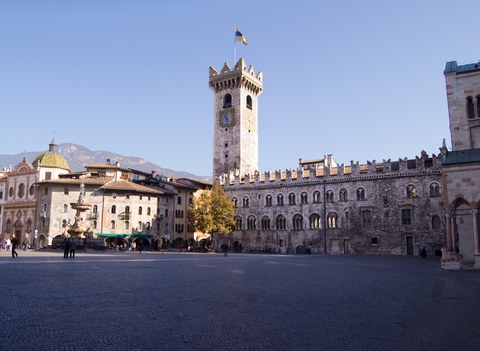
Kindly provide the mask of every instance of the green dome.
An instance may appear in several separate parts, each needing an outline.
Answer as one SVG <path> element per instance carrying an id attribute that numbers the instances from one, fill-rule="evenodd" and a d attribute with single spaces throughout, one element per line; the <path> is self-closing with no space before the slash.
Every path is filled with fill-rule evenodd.
<path id="1" fill-rule="evenodd" d="M 49 151 L 47 151 L 39 155 L 31 164 L 35 167 L 39 166 L 42 167 L 57 168 L 66 170 L 70 171 L 69 165 L 63 156 L 55 152 L 55 148 L 56 146 L 52 140 Z"/>

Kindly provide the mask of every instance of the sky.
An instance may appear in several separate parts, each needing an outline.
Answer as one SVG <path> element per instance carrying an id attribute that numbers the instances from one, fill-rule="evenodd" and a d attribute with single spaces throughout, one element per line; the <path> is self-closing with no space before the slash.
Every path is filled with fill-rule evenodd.
<path id="1" fill-rule="evenodd" d="M 480 60 L 478 21 L 480 0 L 327 1 L 323 0 L 271 1 L 163 0 L 0 0 L 0 154 L 17 154 L 26 151 L 45 151 L 54 135 L 56 143 L 76 143 L 93 150 L 104 150 L 128 156 L 141 157 L 162 167 L 203 176 L 211 176 L 213 153 L 213 93 L 208 86 L 209 66 L 220 70 L 225 62 L 234 67 L 234 31 L 237 26 L 248 42 L 248 46 L 236 43 L 236 56 L 263 73 L 264 90 L 258 101 L 259 143 L 259 171 L 297 168 L 299 158 L 312 161 L 330 153 L 338 163 L 377 161 L 419 156 L 422 150 L 437 154 L 444 138 L 451 147 L 444 75 L 445 62 L 471 63 Z"/>

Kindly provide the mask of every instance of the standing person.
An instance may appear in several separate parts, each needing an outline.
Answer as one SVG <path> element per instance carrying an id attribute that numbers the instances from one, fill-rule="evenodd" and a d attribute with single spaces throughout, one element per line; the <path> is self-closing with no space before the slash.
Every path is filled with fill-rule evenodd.
<path id="1" fill-rule="evenodd" d="M 71 240 L 70 238 L 69 246 L 70 258 L 75 258 L 76 244 L 75 240 L 73 237 Z"/>
<path id="2" fill-rule="evenodd" d="M 14 258 L 18 256 L 18 253 L 16 251 L 16 247 L 18 243 L 18 241 L 14 236 L 11 241 L 12 245 L 12 258 Z"/>
<path id="3" fill-rule="evenodd" d="M 9 239 L 7 239 L 6 244 L 6 251 L 9 251 L 11 246 L 11 240 Z"/>
<path id="4" fill-rule="evenodd" d="M 425 245 L 424 245 L 421 251 L 422 258 L 425 259 L 426 257 L 426 249 Z"/>
<path id="5" fill-rule="evenodd" d="M 69 238 L 65 240 L 64 245 L 64 258 L 68 258 L 69 252 L 70 239 Z"/>

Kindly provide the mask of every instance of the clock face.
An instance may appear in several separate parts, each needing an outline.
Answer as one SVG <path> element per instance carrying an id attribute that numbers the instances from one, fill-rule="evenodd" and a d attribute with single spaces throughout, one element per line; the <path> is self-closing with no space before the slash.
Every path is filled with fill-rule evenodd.
<path id="1" fill-rule="evenodd" d="M 253 131 L 255 128 L 255 117 L 253 114 L 247 113 L 245 116 L 244 122 L 246 127 L 249 131 Z"/>
<path id="2" fill-rule="evenodd" d="M 223 127 L 232 127 L 234 122 L 233 113 L 232 111 L 224 111 L 220 113 L 220 125 Z"/>

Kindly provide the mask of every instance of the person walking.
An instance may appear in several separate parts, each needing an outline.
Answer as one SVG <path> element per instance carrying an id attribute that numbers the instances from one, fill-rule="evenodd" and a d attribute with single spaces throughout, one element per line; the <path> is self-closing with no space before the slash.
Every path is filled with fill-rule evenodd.
<path id="1" fill-rule="evenodd" d="M 72 238 L 69 243 L 69 248 L 70 258 L 75 258 L 76 244 L 75 240 L 76 239 Z"/>
<path id="2" fill-rule="evenodd" d="M 16 252 L 16 248 L 18 244 L 18 241 L 14 236 L 11 241 L 12 248 L 11 246 L 12 254 L 12 258 L 14 258 L 18 256 L 18 253 Z"/>
<path id="3" fill-rule="evenodd" d="M 69 254 L 69 244 L 70 240 L 68 237 L 64 242 L 64 258 L 67 259 Z"/>
<path id="4" fill-rule="evenodd" d="M 424 260 L 426 257 L 426 253 L 427 255 L 426 251 L 426 247 L 424 245 L 421 251 L 421 255 Z"/>

